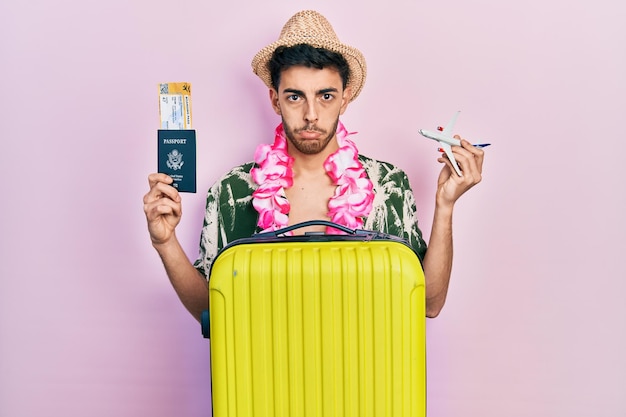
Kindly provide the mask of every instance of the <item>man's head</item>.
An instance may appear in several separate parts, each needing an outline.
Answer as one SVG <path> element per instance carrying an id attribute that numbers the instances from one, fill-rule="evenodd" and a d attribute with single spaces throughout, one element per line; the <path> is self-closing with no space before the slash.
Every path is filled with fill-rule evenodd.
<path id="1" fill-rule="evenodd" d="M 341 43 L 327 19 L 316 11 L 306 10 L 297 13 L 289 19 L 283 28 L 278 40 L 267 46 L 257 53 L 252 62 L 253 72 L 257 74 L 270 89 L 276 89 L 283 70 L 298 65 L 320 69 L 329 67 L 338 70 L 344 82 L 344 88 L 350 87 L 351 95 L 350 101 L 354 100 L 362 90 L 366 75 L 366 62 L 360 51 L 352 47 Z M 346 78 L 344 64 L 334 54 L 340 55 L 347 64 L 348 75 Z M 296 45 L 309 45 L 309 47 L 301 46 L 285 49 L 280 47 L 292 47 Z M 300 63 L 289 63 L 294 60 Z"/>

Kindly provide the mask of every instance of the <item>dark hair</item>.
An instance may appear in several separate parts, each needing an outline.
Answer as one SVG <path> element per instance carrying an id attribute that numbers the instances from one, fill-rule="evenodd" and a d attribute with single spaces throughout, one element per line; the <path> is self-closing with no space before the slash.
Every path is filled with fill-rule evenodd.
<path id="1" fill-rule="evenodd" d="M 277 89 L 280 82 L 282 71 L 294 66 L 302 66 L 319 69 L 328 68 L 333 68 L 337 70 L 342 79 L 344 89 L 349 81 L 350 70 L 347 61 L 340 53 L 334 52 L 324 48 L 318 48 L 308 44 L 297 44 L 292 46 L 279 46 L 274 52 L 268 63 L 268 67 L 271 77 L 273 87 Z"/>

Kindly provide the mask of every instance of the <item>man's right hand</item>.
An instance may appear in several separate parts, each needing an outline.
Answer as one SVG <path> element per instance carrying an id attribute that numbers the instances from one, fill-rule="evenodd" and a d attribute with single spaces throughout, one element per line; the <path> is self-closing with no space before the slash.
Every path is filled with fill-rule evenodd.
<path id="1" fill-rule="evenodd" d="M 153 173 L 148 176 L 150 191 L 143 197 L 144 207 L 144 211 L 147 219 L 148 229 L 153 245 L 160 245 L 168 242 L 174 234 L 175 229 L 180 221 L 182 214 L 182 207 L 180 193 L 172 185 L 173 179 L 166 174 L 158 173 Z"/>

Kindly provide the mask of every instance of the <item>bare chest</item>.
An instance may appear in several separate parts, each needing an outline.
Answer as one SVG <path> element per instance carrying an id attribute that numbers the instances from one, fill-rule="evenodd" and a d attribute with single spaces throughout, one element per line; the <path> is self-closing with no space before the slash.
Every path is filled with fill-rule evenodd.
<path id="1" fill-rule="evenodd" d="M 305 181 L 294 178 L 293 186 L 285 190 L 286 196 L 290 204 L 289 225 L 311 220 L 329 220 L 328 213 L 328 203 L 335 191 L 336 187 L 331 181 L 329 177 L 326 176 L 317 181 Z M 307 231 L 324 231 L 325 227 L 313 227 L 299 230 L 295 233 L 303 233 Z"/>

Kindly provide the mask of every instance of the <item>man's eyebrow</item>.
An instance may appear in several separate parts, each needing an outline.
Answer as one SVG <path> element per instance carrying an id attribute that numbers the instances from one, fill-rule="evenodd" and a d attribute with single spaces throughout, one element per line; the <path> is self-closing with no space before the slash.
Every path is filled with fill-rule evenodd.
<path id="1" fill-rule="evenodd" d="M 294 94 L 302 96 L 304 95 L 304 92 L 300 90 L 288 88 L 285 88 L 282 93 L 285 94 Z"/>
<path id="2" fill-rule="evenodd" d="M 289 88 L 287 88 L 283 90 L 283 94 L 294 94 L 298 95 L 303 96 L 305 95 L 303 91 L 295 89 Z M 329 87 L 329 88 L 322 89 L 317 91 L 316 93 L 317 95 L 321 95 L 333 92 L 338 92 L 338 89 L 337 89 L 333 87 Z"/>

